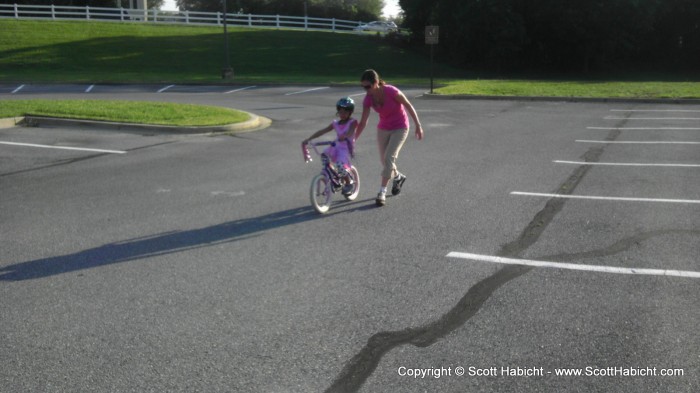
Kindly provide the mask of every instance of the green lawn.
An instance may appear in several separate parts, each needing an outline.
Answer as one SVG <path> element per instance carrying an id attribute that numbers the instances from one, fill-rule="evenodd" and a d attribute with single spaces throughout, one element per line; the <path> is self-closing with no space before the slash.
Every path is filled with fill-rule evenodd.
<path id="1" fill-rule="evenodd" d="M 453 95 L 524 96 L 555 97 L 627 98 L 700 98 L 700 82 L 652 81 L 623 82 L 617 81 L 558 81 L 536 80 L 466 80 L 452 82 L 443 87 L 436 90 L 436 94 Z"/>
<path id="2" fill-rule="evenodd" d="M 107 121 L 117 121 L 129 123 L 186 126 L 211 126 L 237 123 L 248 120 L 250 116 L 246 113 L 226 108 L 197 105 L 151 102 L 105 100 L 3 100 L 0 106 L 0 118 L 4 118 L 31 115 L 62 118 L 85 119 Z"/>
<path id="3" fill-rule="evenodd" d="M 179 25 L 160 25 L 135 23 L 22 21 L 2 19 L 0 23 L 0 81 L 27 82 L 82 82 L 89 83 L 114 82 L 215 83 L 221 83 L 221 70 L 224 65 L 224 40 L 222 28 Z M 428 84 L 430 60 L 418 54 L 379 42 L 375 37 L 362 34 L 240 28 L 230 27 L 230 63 L 234 70 L 234 83 L 358 83 L 361 72 L 368 68 L 375 68 L 393 82 Z M 440 73 L 454 77 L 461 73 L 448 67 L 438 67 Z"/>
<path id="4" fill-rule="evenodd" d="M 429 86 L 430 62 L 427 55 L 390 45 L 373 35 L 362 34 L 240 28 L 230 27 L 230 63 L 234 70 L 233 81 L 221 81 L 221 70 L 225 62 L 223 29 L 215 27 L 135 23 L 39 21 L 0 19 L 0 83 L 224 83 L 262 84 L 267 83 L 359 84 L 358 78 L 366 68 L 375 68 L 389 84 Z M 441 64 L 435 64 L 435 94 L 453 95 L 592 97 L 655 98 L 700 98 L 700 77 L 680 82 L 675 74 L 632 81 L 628 74 L 623 81 L 570 80 L 528 79 L 479 79 L 476 74 Z M 144 113 L 142 104 L 126 108 L 125 103 L 88 101 L 78 105 L 49 102 L 25 103 L 19 108 L 4 100 L 0 106 L 0 117 L 17 116 L 39 110 L 46 115 L 163 124 L 202 125 L 220 124 L 230 121 L 230 113 L 200 115 L 202 108 L 190 111 L 169 103 Z"/>

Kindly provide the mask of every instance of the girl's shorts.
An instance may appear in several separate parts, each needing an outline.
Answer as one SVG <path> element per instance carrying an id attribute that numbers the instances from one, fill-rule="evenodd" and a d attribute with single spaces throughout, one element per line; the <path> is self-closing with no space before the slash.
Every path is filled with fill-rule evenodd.
<path id="1" fill-rule="evenodd" d="M 340 162 L 347 168 L 351 168 L 351 156 L 347 147 L 330 146 L 323 152 L 330 158 L 331 162 L 336 163 Z"/>

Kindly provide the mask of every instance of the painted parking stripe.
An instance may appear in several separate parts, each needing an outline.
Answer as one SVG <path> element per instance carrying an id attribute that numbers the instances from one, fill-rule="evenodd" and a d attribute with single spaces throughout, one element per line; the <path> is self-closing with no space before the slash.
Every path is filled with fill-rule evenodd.
<path id="1" fill-rule="evenodd" d="M 175 86 L 176 85 L 170 85 L 168 86 L 167 86 L 157 91 L 157 93 L 161 93 Z"/>
<path id="2" fill-rule="evenodd" d="M 127 151 L 108 150 L 100 149 L 82 148 L 72 147 L 59 146 L 45 145 L 24 143 L 8 142 L 4 142 L 0 141 L 0 144 L 18 146 L 29 147 L 44 148 L 53 149 L 70 150 L 81 151 L 96 152 L 114 154 L 125 154 Z"/>
<path id="3" fill-rule="evenodd" d="M 245 87 L 232 90 L 224 92 L 223 94 L 229 94 L 233 93 L 250 89 L 256 88 L 258 86 L 247 86 L 249 87 Z"/>
<path id="4" fill-rule="evenodd" d="M 648 167 L 700 167 L 700 164 L 679 164 L 657 163 L 622 163 L 600 162 L 588 162 L 574 161 L 558 160 L 554 160 L 553 163 L 568 164 L 578 165 L 601 166 L 625 166 Z"/>
<path id="5" fill-rule="evenodd" d="M 700 118 L 692 117 L 625 117 L 611 116 L 607 116 L 603 119 L 610 120 L 700 120 Z"/>
<path id="6" fill-rule="evenodd" d="M 700 200 L 678 199 L 650 198 L 620 197 L 598 196 L 573 195 L 546 193 L 537 193 L 513 191 L 511 195 L 540 197 L 553 198 L 574 199 L 591 200 L 614 201 L 639 202 L 675 203 L 682 204 L 700 204 Z"/>
<path id="7" fill-rule="evenodd" d="M 587 127 L 587 129 L 592 130 L 700 130 L 700 127 Z"/>
<path id="8" fill-rule="evenodd" d="M 577 140 L 574 142 L 585 143 L 589 143 L 612 144 L 686 144 L 691 145 L 700 144 L 700 142 L 696 141 L 618 141 L 596 140 Z"/>
<path id="9" fill-rule="evenodd" d="M 463 259 L 502 264 L 517 265 L 584 271 L 598 272 L 616 274 L 639 275 L 662 276 L 667 276 L 689 278 L 700 278 L 700 272 L 665 269 L 633 268 L 629 268 L 599 265 L 587 265 L 533 260 L 509 258 L 461 252 L 449 252 L 446 257 Z"/>
<path id="10" fill-rule="evenodd" d="M 21 85 L 15 89 L 10 93 L 13 94 L 14 94 L 18 92 L 25 87 L 25 85 Z"/>
<path id="11" fill-rule="evenodd" d="M 609 111 L 614 112 L 668 112 L 691 113 L 700 113 L 700 110 L 695 110 L 673 109 L 627 109 L 629 110 L 621 109 L 612 109 Z"/>
<path id="12" fill-rule="evenodd" d="M 314 88 L 301 91 L 293 92 L 284 94 L 287 96 L 305 93 L 315 91 L 326 89 L 330 88 L 328 87 L 317 87 L 319 88 Z"/>

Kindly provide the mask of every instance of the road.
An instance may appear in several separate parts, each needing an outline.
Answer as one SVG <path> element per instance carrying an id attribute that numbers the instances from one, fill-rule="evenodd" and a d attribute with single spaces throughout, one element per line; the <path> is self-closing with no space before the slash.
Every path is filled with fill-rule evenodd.
<path id="1" fill-rule="evenodd" d="M 345 95 L 361 100 L 362 89 L 319 86 L 91 86 L 0 86 L 0 99 L 64 98 L 153 100 L 225 106 L 249 111 L 274 120 L 266 130 L 229 136 L 151 134 L 83 128 L 12 128 L 0 130 L 0 315 L 0 390 L 7 392 L 41 391 L 364 392 L 660 392 L 697 392 L 700 388 L 699 300 L 700 172 L 700 107 L 688 105 L 420 99 L 421 89 L 404 89 L 418 111 L 427 135 L 422 142 L 410 137 L 399 158 L 399 167 L 409 177 L 402 192 L 381 209 L 374 206 L 380 171 L 374 139 L 375 115 L 356 146 L 363 191 L 355 202 L 338 201 L 327 215 L 315 214 L 308 202 L 309 181 L 319 169 L 318 160 L 304 164 L 298 143 L 333 120 L 335 100 Z"/>

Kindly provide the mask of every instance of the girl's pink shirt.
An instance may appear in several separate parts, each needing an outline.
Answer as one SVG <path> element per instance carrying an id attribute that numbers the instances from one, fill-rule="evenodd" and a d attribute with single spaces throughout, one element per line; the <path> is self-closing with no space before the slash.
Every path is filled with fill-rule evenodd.
<path id="1" fill-rule="evenodd" d="M 384 85 L 384 102 L 382 106 L 374 105 L 372 94 L 367 94 L 364 99 L 363 104 L 364 108 L 371 107 L 379 114 L 380 121 L 377 127 L 381 130 L 409 129 L 409 122 L 407 114 L 402 104 L 397 101 L 396 98 L 400 91 L 395 87 L 391 85 Z"/>

